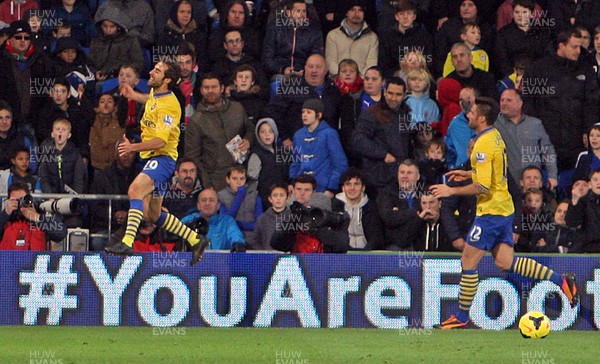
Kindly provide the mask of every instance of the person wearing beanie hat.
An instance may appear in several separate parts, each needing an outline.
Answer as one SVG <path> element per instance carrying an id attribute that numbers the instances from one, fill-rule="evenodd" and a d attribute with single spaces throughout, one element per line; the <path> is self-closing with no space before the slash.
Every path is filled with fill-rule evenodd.
<path id="1" fill-rule="evenodd" d="M 345 17 L 338 28 L 331 30 L 327 35 L 325 45 L 325 55 L 327 62 L 327 66 L 331 75 L 335 75 L 339 73 L 338 66 L 341 61 L 348 58 L 353 59 L 358 65 L 360 73 L 364 74 L 368 68 L 377 64 L 378 60 L 378 55 L 379 41 L 377 36 L 369 27 L 365 20 L 365 7 L 361 0 L 350 0 L 342 3 Z"/>
<path id="2" fill-rule="evenodd" d="M 302 174 L 311 174 L 317 181 L 316 191 L 325 193 L 332 198 L 339 187 L 339 179 L 341 175 L 348 167 L 347 159 L 342 147 L 338 134 L 326 121 L 322 120 L 324 109 L 322 101 L 318 99 L 308 99 L 302 105 L 302 119 L 304 126 L 294 134 L 293 140 L 292 163 L 290 167 L 290 178 L 294 178 Z"/>
<path id="3" fill-rule="evenodd" d="M 19 20 L 12 23 L 8 29 L 9 38 L 4 43 L 0 49 L 0 95 L 0 99 L 6 100 L 12 108 L 14 125 L 20 130 L 26 128 L 33 134 L 31 124 L 32 118 L 30 114 L 33 110 L 38 111 L 45 98 L 45 92 L 39 86 L 36 90 L 36 82 L 44 82 L 45 77 L 51 77 L 51 68 L 45 55 L 32 44 L 31 28 L 25 20 Z M 43 94 L 34 94 L 40 90 Z"/>

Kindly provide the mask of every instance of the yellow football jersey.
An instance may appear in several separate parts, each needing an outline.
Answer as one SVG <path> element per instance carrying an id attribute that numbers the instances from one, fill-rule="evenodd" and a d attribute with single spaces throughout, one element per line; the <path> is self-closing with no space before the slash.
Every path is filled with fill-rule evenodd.
<path id="1" fill-rule="evenodd" d="M 473 182 L 478 184 L 487 190 L 487 193 L 477 195 L 477 216 L 492 215 L 509 216 L 514 213 L 514 206 L 512 198 L 508 190 L 506 145 L 497 129 L 491 127 L 478 134 L 470 157 L 473 171 L 472 176 Z"/>
<path id="2" fill-rule="evenodd" d="M 142 142 L 148 141 L 158 137 L 167 143 L 163 148 L 152 151 L 145 151 L 140 153 L 141 158 L 146 159 L 162 155 L 169 156 L 175 160 L 178 158 L 177 146 L 179 142 L 180 131 L 179 126 L 181 118 L 181 107 L 175 95 L 170 91 L 158 94 L 154 94 L 153 88 L 150 92 L 148 100 L 145 105 L 145 110 L 141 122 L 141 138 Z"/>

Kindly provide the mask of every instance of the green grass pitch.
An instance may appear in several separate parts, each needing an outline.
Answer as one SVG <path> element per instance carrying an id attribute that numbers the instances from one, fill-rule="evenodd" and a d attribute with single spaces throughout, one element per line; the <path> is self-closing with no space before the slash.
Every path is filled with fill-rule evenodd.
<path id="1" fill-rule="evenodd" d="M 4 363 L 52 363 L 57 364 L 80 363 L 290 363 L 298 364 L 321 363 L 433 363 L 438 364 L 461 363 L 543 363 L 547 364 L 570 363 L 600 363 L 600 334 L 595 331 L 575 331 L 553 332 L 544 340 L 526 340 L 515 330 L 494 331 L 474 330 L 456 330 L 446 331 L 419 329 L 396 330 L 358 329 L 293 329 L 273 328 L 267 329 L 245 328 L 225 329 L 203 328 L 187 328 L 87 327 L 5 326 L 0 328 L 0 340 L 1 344 L 0 361 Z"/>

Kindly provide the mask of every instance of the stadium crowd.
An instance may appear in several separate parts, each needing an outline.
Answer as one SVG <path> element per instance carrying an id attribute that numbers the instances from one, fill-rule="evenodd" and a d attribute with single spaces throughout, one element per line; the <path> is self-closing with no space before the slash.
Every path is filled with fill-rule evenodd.
<path id="1" fill-rule="evenodd" d="M 0 214 L 1 249 L 45 249 L 40 240 L 58 240 L 66 234 L 62 225 L 89 228 L 92 233 L 108 233 L 108 201 L 93 201 L 63 217 L 38 211 L 22 199 L 28 192 L 127 195 L 129 185 L 144 165 L 134 153 L 118 154 L 118 145 L 124 141 L 140 142 L 140 122 L 145 106 L 120 92 L 126 87 L 148 94 L 147 73 L 159 60 L 179 65 L 180 76 L 175 91 L 182 111 L 179 159 L 163 207 L 183 222 L 206 229 L 213 249 L 343 253 L 349 250 L 394 250 L 461 251 L 476 211 L 474 195 L 437 199 L 428 192 L 429 185 L 471 183 L 447 181 L 444 174 L 450 169 L 470 169 L 472 160 L 484 162 L 486 155 L 469 156 L 475 134 L 466 115 L 479 96 L 495 97 L 501 107 L 495 126 L 504 138 L 508 160 L 505 172 L 515 207 L 513 236 L 517 252 L 600 253 L 600 0 L 253 0 L 3 0 L 0 7 L 0 193 L 7 195 Z M 134 247 L 136 251 L 186 250 L 182 241 L 147 222 L 140 226 Z M 129 206 L 126 201 L 114 201 L 111 214 L 112 238 L 94 237 L 89 248 L 100 251 L 124 234 Z M 23 233 L 26 225 L 35 227 L 35 242 Z"/>

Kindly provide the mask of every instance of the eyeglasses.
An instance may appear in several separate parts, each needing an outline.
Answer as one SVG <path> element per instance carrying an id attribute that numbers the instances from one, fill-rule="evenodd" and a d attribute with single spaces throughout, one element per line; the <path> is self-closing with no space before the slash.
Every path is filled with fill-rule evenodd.
<path id="1" fill-rule="evenodd" d="M 29 36 L 22 36 L 17 35 L 13 36 L 14 39 L 19 40 L 29 40 L 32 38 Z"/>

